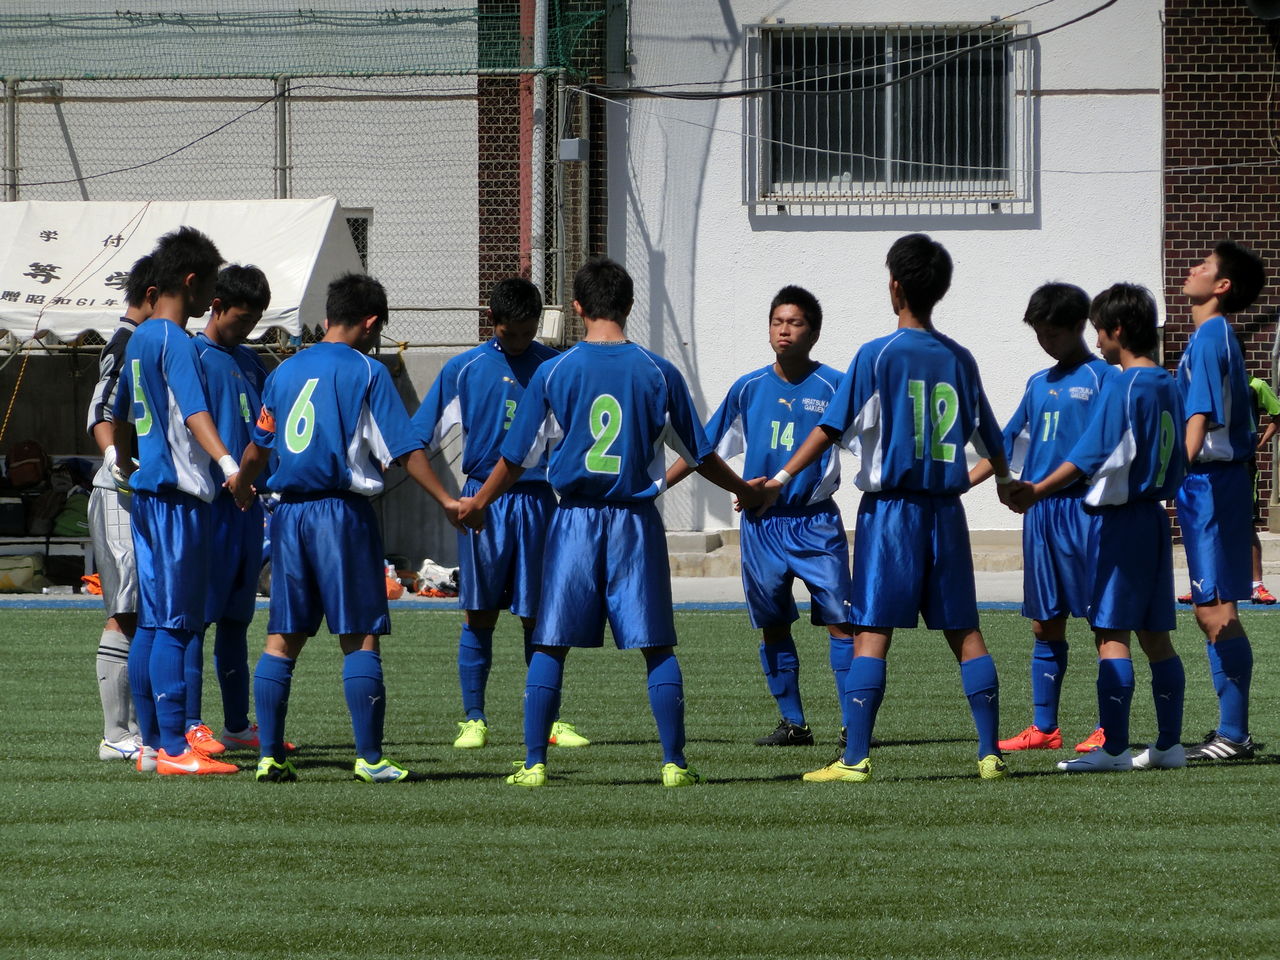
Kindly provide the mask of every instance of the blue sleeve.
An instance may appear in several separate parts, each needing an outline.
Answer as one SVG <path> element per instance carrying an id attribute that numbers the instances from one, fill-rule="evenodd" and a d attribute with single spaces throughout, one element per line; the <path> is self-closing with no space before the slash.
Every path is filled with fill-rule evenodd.
<path id="1" fill-rule="evenodd" d="M 517 408 L 516 414 L 501 445 L 500 454 L 505 459 L 524 468 L 536 465 L 545 453 L 563 435 L 550 407 L 547 391 L 547 372 L 551 365 L 545 363 L 536 369 Z"/>
<path id="2" fill-rule="evenodd" d="M 1114 381 L 1109 381 L 1096 403 L 1089 423 L 1065 459 L 1076 466 L 1089 478 L 1095 475 L 1121 443 L 1127 428 L 1128 418 L 1121 392 L 1111 386 Z"/>
<path id="3" fill-rule="evenodd" d="M 1003 448 L 1011 471 L 1021 473 L 1030 441 L 1028 426 L 1031 389 L 1029 382 L 1017 409 L 1006 425 L 1003 432 Z"/>
<path id="4" fill-rule="evenodd" d="M 120 360 L 120 369 L 116 389 L 111 406 L 111 420 L 121 422 L 132 420 L 131 411 L 134 390 L 132 372 L 132 368 L 127 358 L 122 356 Z"/>
<path id="5" fill-rule="evenodd" d="M 447 362 L 429 389 L 412 419 L 412 423 L 416 434 L 425 446 L 433 452 L 439 449 L 445 437 L 453 427 L 462 421 L 454 403 L 459 394 L 458 379 L 458 365 L 454 358 Z M 454 406 L 453 415 L 446 420 L 446 412 Z"/>
<path id="6" fill-rule="evenodd" d="M 391 459 L 396 459 L 417 449 L 421 449 L 423 444 L 416 434 L 401 400 L 395 389 L 390 373 L 381 363 L 371 361 L 372 375 L 367 400 L 372 418 L 382 435 Z"/>
<path id="7" fill-rule="evenodd" d="M 818 426 L 838 431 L 843 445 L 848 446 L 855 436 L 851 433 L 855 419 L 869 397 L 874 379 L 874 361 L 871 357 L 871 352 L 864 347 L 858 351 L 841 381 Z"/>
<path id="8" fill-rule="evenodd" d="M 742 453 L 746 449 L 740 423 L 733 431 L 731 435 L 726 436 L 742 415 L 741 405 L 742 384 L 740 380 L 732 386 L 724 399 L 708 421 L 705 429 L 708 439 L 722 458 L 727 459 Z"/>
<path id="9" fill-rule="evenodd" d="M 698 466 L 714 451 L 694 410 L 693 402 L 686 383 L 680 372 L 668 364 L 663 370 L 666 381 L 668 398 L 667 405 L 668 430 L 665 438 L 668 445 L 691 465 Z"/>
<path id="10" fill-rule="evenodd" d="M 274 370 L 267 378 L 263 387 L 262 396 L 262 406 L 251 432 L 251 439 L 254 444 L 264 448 L 270 449 L 274 447 L 276 432 L 276 422 L 275 418 L 273 388 L 276 374 Z"/>
<path id="11" fill-rule="evenodd" d="M 1187 418 L 1200 414 L 1206 415 L 1210 427 L 1223 426 L 1225 421 L 1224 399 L 1222 393 L 1228 367 L 1226 344 L 1218 339 L 1209 340 L 1201 335 L 1192 350 L 1188 369 L 1189 384 L 1184 403 L 1184 413 Z"/>
<path id="12" fill-rule="evenodd" d="M 997 420 L 982 387 L 981 377 L 976 362 L 971 355 L 966 354 L 967 365 L 971 381 L 971 386 L 974 392 L 974 407 L 977 420 L 974 433 L 970 440 L 981 457 L 990 458 L 994 453 L 1004 451 L 1004 438 Z"/>
<path id="13" fill-rule="evenodd" d="M 210 412 L 205 387 L 205 378 L 193 341 L 185 337 L 168 336 L 165 341 L 161 361 L 164 381 L 174 397 L 183 421 L 200 412 Z"/>

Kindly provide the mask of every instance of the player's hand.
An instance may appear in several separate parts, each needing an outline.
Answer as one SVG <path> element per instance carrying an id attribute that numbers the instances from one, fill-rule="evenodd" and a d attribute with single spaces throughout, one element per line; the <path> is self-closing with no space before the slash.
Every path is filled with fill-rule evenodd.
<path id="1" fill-rule="evenodd" d="M 751 489 L 750 493 L 736 497 L 734 501 L 735 511 L 752 510 L 760 506 L 763 502 L 763 487 L 767 478 L 762 476 L 747 482 L 747 486 Z"/>
<path id="2" fill-rule="evenodd" d="M 459 502 L 458 515 L 459 529 L 481 530 L 484 526 L 484 510 L 476 508 L 472 497 L 462 497 Z"/>
<path id="3" fill-rule="evenodd" d="M 769 478 L 760 486 L 761 496 L 761 501 L 754 511 L 757 516 L 761 516 L 777 502 L 783 485 L 778 480 Z M 749 482 L 753 485 L 766 478 L 757 478 Z"/>
<path id="4" fill-rule="evenodd" d="M 1000 501 L 1016 513 L 1024 513 L 1037 501 L 1038 496 L 1034 485 L 1018 480 L 1012 483 L 998 486 L 997 490 Z"/>
<path id="5" fill-rule="evenodd" d="M 238 507 L 243 511 L 248 510 L 257 496 L 257 492 L 253 485 L 244 480 L 242 471 L 238 471 L 226 480 L 223 485 L 232 495 Z"/>
<path id="6" fill-rule="evenodd" d="M 448 499 L 442 506 L 446 516 L 452 526 L 461 531 L 466 529 L 463 524 L 460 518 L 460 512 L 462 505 L 460 501 L 455 499 Z"/>

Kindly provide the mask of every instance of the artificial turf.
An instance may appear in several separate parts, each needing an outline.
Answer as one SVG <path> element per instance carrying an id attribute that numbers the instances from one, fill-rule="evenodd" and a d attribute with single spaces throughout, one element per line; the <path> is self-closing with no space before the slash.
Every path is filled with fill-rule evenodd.
<path id="1" fill-rule="evenodd" d="M 522 664 L 518 625 L 503 618 L 489 693 L 490 746 L 468 753 L 450 748 L 459 713 L 455 661 L 458 616 L 451 613 L 397 613 L 384 652 L 389 693 L 387 755 L 429 775 L 429 783 L 370 786 L 349 779 L 353 758 L 336 642 L 319 636 L 302 656 L 291 697 L 288 735 L 300 744 L 298 784 L 258 785 L 247 771 L 232 777 L 160 778 L 94 758 L 101 725 L 92 667 L 101 618 L 92 612 L 4 611 L 0 641 L 0 956 L 29 958 L 627 957 L 982 958 L 1275 957 L 1280 941 L 1276 882 L 1280 771 L 1270 750 L 1253 762 L 1207 768 L 1069 777 L 1052 769 L 1069 751 L 1013 754 L 1008 781 L 978 781 L 972 727 L 954 663 L 939 636 L 902 630 L 894 644 L 871 784 L 805 785 L 797 776 L 831 759 L 839 724 L 822 632 L 798 630 L 807 707 L 820 744 L 811 748 L 755 748 L 749 744 L 777 723 L 743 612 L 678 613 L 691 761 L 710 781 L 696 788 L 664 791 L 658 784 L 660 757 L 639 654 L 581 650 L 569 656 L 562 714 L 595 742 L 584 750 L 551 749 L 548 786 L 531 791 L 506 787 L 501 778 L 520 757 Z M 1001 671 L 1003 736 L 1029 722 L 1028 633 L 1015 612 L 984 613 L 984 629 Z M 1254 737 L 1275 736 L 1280 678 L 1273 652 L 1280 616 L 1256 614 L 1246 620 L 1257 650 L 1253 703 Z M 1087 633 L 1078 627 L 1063 699 L 1063 735 L 1073 744 L 1094 726 L 1093 659 Z M 1187 743 L 1216 720 L 1200 634 L 1184 615 L 1175 639 L 1188 668 Z M 1133 723 L 1134 741 L 1154 733 L 1146 670 L 1139 664 Z M 215 682 L 207 680 L 205 715 L 215 730 L 222 721 Z"/>

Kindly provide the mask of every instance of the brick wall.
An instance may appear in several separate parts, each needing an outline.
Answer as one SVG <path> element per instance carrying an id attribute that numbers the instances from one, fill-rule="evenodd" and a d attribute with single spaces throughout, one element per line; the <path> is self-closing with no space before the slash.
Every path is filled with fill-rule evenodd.
<path id="1" fill-rule="evenodd" d="M 1277 104 L 1277 23 L 1260 21 L 1249 13 L 1244 0 L 1165 0 L 1165 201 L 1164 268 L 1167 315 L 1164 344 L 1166 365 L 1175 368 L 1192 330 L 1190 311 L 1180 291 L 1187 269 L 1205 256 L 1219 239 L 1232 238 L 1260 253 L 1272 278 L 1256 304 L 1234 318 L 1249 373 L 1272 381 L 1271 355 L 1280 300 L 1280 108 Z M 1269 450 L 1259 455 L 1264 510 L 1272 497 L 1274 474 Z M 1268 162 L 1276 166 L 1242 166 L 1205 170 L 1183 170 L 1178 168 Z"/>

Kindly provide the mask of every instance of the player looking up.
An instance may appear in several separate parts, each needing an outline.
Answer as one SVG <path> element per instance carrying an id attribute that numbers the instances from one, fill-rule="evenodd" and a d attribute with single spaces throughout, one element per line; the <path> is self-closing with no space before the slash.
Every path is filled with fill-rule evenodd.
<path id="1" fill-rule="evenodd" d="M 587 261 L 574 276 L 574 308 L 587 328 L 582 342 L 536 369 L 501 448 L 501 458 L 474 499 L 464 500 L 460 516 L 472 527 L 483 525 L 484 509 L 549 452 L 548 477 L 561 499 L 548 529 L 543 584 L 525 691 L 524 717 L 526 757 L 506 783 L 534 788 L 545 785 L 548 736 L 559 705 L 565 657 L 571 647 L 601 647 L 606 619 L 619 649 L 641 649 L 646 661 L 649 697 L 663 751 L 662 784 L 670 788 L 694 785 L 702 779 L 686 762 L 683 677 L 676 657 L 669 566 L 663 525 L 654 501 L 665 488 L 663 442 L 715 483 L 738 495 L 747 507 L 759 504 L 759 493 L 740 479 L 712 451 L 695 414 L 684 379 L 670 362 L 626 339 L 624 327 L 633 302 L 633 280 L 621 266 L 603 257 Z"/>
<path id="2" fill-rule="evenodd" d="M 1008 773 L 997 746 L 998 686 L 997 671 L 980 632 L 967 524 L 960 496 L 969 484 L 963 446 L 969 442 L 992 463 L 1002 501 L 1014 482 L 1008 474 L 1000 432 L 982 389 L 977 366 L 969 352 L 933 329 L 932 312 L 951 284 L 952 262 L 945 248 L 922 233 L 898 238 L 887 255 L 890 305 L 897 318 L 897 331 L 861 346 L 823 418 L 783 468 L 765 485 L 766 503 L 772 503 L 789 481 L 840 441 L 862 457 L 855 483 L 862 491 L 854 543 L 850 620 L 854 626 L 855 648 L 845 686 L 848 741 L 844 756 L 804 777 L 809 782 L 839 781 L 860 782 L 871 779 L 869 751 L 874 719 L 885 690 L 886 658 L 895 627 L 914 627 L 921 612 L 929 629 L 941 629 L 960 665 L 962 683 L 978 733 L 979 775 L 986 780 L 1004 777 Z"/>
<path id="3" fill-rule="evenodd" d="M 1149 291 L 1136 285 L 1117 284 L 1095 297 L 1090 312 L 1104 359 L 1123 368 L 1107 380 L 1090 421 L 1063 462 L 1042 479 L 1012 492 L 1013 503 L 1021 509 L 1089 477 L 1084 506 L 1098 518 L 1087 543 L 1092 570 L 1088 613 L 1098 652 L 1097 698 L 1105 743 L 1081 757 L 1057 764 L 1065 772 L 1099 772 L 1185 765 L 1185 752 L 1180 742 L 1185 684 L 1184 669 L 1169 639 L 1175 625 L 1170 522 L 1163 502 L 1174 494 L 1186 469 L 1185 451 L 1179 441 L 1182 410 L 1175 381 L 1154 359 L 1158 338 L 1156 306 Z M 1135 685 L 1129 633 L 1135 632 L 1150 664 L 1158 739 L 1135 758 L 1128 751 L 1130 706 Z"/>
<path id="4" fill-rule="evenodd" d="M 849 549 L 840 512 L 831 498 L 841 479 L 838 450 L 830 449 L 786 486 L 777 504 L 763 516 L 741 512 L 740 531 L 743 585 L 751 626 L 762 631 L 760 658 L 768 688 L 779 708 L 780 722 L 773 732 L 755 741 L 760 746 L 812 745 L 815 739 L 804 714 L 799 685 L 799 657 L 790 626 L 799 618 L 792 591 L 796 577 L 804 582 L 812 597 L 811 621 L 829 629 L 829 657 L 842 710 L 841 688 L 853 655 L 853 634 L 849 622 Z M 738 378 L 707 425 L 707 435 L 723 459 L 745 454 L 743 476 L 773 476 L 789 458 L 797 443 L 817 425 L 836 392 L 842 373 L 810 358 L 822 329 L 822 308 L 812 293 L 798 286 L 785 286 L 776 294 L 770 306 L 768 331 L 775 362 Z M 666 471 L 670 487 L 694 471 L 688 463 L 679 460 Z"/>
<path id="5" fill-rule="evenodd" d="M 532 640 L 542 576 L 546 528 L 555 506 L 555 496 L 546 478 L 546 463 L 542 462 L 525 471 L 518 482 L 490 509 L 484 530 L 459 533 L 459 606 L 465 611 L 457 658 L 464 716 L 452 746 L 461 750 L 485 746 L 489 731 L 485 709 L 485 693 L 492 660 L 492 640 L 500 609 L 507 606 L 522 621 L 526 666 L 532 654 Z M 429 453 L 438 451 L 454 426 L 460 426 L 463 434 L 462 469 L 467 478 L 462 494 L 469 497 L 478 492 L 499 458 L 499 449 L 534 370 L 559 352 L 535 340 L 542 317 L 542 296 L 530 281 L 514 277 L 499 281 L 492 289 L 488 311 L 495 338 L 447 361 L 412 420 Z M 555 719 L 549 742 L 575 748 L 590 743 L 569 723 Z"/>
<path id="6" fill-rule="evenodd" d="M 1087 484 L 1079 479 L 1035 503 L 1023 517 L 1023 616 L 1030 620 L 1034 639 L 1031 663 L 1031 684 L 1034 708 L 1032 723 L 1014 737 L 998 742 L 1002 751 L 1062 748 L 1058 719 L 1059 702 L 1068 662 L 1067 617 L 1087 617 L 1093 560 L 1087 549 L 1097 517 L 1083 507 Z M 1089 423 L 1104 382 L 1115 372 L 1108 362 L 1092 354 L 1082 337 L 1091 306 L 1087 294 L 1077 286 L 1050 282 L 1034 290 L 1022 320 L 1032 328 L 1041 347 L 1056 363 L 1028 379 L 1020 405 L 1004 429 L 1004 450 L 1010 466 L 1027 484 L 1040 481 L 1063 461 Z M 976 486 L 992 474 L 990 462 L 983 460 L 970 471 L 970 483 Z M 1086 753 L 1101 743 L 1101 731 L 1097 731 L 1075 748 Z"/>
<path id="7" fill-rule="evenodd" d="M 367 783 L 402 782 L 421 778 L 382 755 L 386 697 L 378 638 L 391 632 L 384 578 L 382 537 L 369 498 L 383 490 L 383 470 L 396 459 L 456 522 L 457 502 L 446 494 L 427 460 L 386 368 L 366 355 L 375 346 L 389 315 L 384 287 L 371 277 L 348 273 L 329 284 L 326 303 L 326 331 L 323 340 L 287 359 L 268 375 L 252 440 L 244 454 L 244 472 L 232 489 L 241 504 L 250 502 L 250 488 L 273 450 L 279 459 L 271 475 L 271 489 L 281 498 L 272 515 L 271 555 L 272 585 L 266 646 L 254 673 L 255 710 L 260 728 L 260 756 L 256 780 L 282 782 L 297 779 L 296 767 L 285 757 L 285 721 L 293 672 L 298 656 L 323 619 L 338 638 L 343 655 L 343 689 L 351 717 L 357 756 L 353 776 Z"/>

